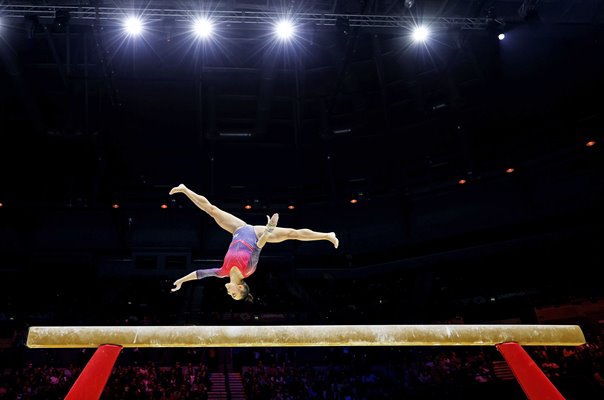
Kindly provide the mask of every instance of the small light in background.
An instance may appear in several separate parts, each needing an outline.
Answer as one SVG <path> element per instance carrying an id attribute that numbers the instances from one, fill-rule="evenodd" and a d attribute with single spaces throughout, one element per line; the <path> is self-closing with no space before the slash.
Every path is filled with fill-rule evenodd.
<path id="1" fill-rule="evenodd" d="M 351 204 L 355 204 L 358 203 L 358 199 L 354 198 L 353 197 L 350 201 Z"/>
<path id="2" fill-rule="evenodd" d="M 168 207 L 168 205 L 164 203 L 164 204 L 161 205 L 160 208 L 165 209 L 169 208 Z"/>
<path id="3" fill-rule="evenodd" d="M 458 184 L 463 185 L 467 183 L 468 182 L 464 179 L 460 179 L 458 182 Z"/>
<path id="4" fill-rule="evenodd" d="M 65 27 L 69 22 L 71 17 L 69 11 L 64 9 L 60 9 L 55 11 L 55 17 L 53 22 L 55 26 L 57 29 L 61 29 Z"/>
<path id="5" fill-rule="evenodd" d="M 587 147 L 592 147 L 597 143 L 594 141 L 588 141 L 586 144 Z"/>
<path id="6" fill-rule="evenodd" d="M 119 209 L 120 207 L 121 206 L 117 203 L 113 203 L 111 207 L 114 209 Z"/>
<path id="7" fill-rule="evenodd" d="M 506 173 L 512 173 L 516 170 L 513 168 L 507 168 L 506 171 Z"/>
<path id="8" fill-rule="evenodd" d="M 244 209 L 249 210 L 253 209 L 252 208 L 252 205 L 248 203 L 249 204 L 245 204 L 244 207 Z"/>

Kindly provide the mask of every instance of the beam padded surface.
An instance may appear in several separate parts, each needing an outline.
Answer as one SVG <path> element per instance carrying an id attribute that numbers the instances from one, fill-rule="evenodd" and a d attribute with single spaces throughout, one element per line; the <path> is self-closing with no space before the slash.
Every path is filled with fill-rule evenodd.
<path id="1" fill-rule="evenodd" d="M 513 342 L 526 346 L 538 346 L 549 345 L 572 346 L 585 344 L 585 338 L 579 326 L 571 325 L 282 325 L 278 326 L 79 326 L 29 327 L 27 342 L 28 348 L 95 348 L 105 344 L 110 344 L 133 348 L 180 347 L 308 347 L 331 346 L 479 346 Z"/>

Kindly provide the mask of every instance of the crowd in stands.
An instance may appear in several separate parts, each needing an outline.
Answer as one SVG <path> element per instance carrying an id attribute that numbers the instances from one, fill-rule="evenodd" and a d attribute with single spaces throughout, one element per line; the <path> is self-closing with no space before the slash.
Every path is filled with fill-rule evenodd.
<path id="1" fill-rule="evenodd" d="M 261 355 L 254 366 L 243 367 L 243 376 L 249 399 L 332 399 L 345 400 L 349 399 L 418 398 L 503 398 L 524 398 L 520 387 L 513 377 L 498 376 L 494 366 L 503 359 L 495 347 L 423 348 L 333 348 L 323 351 L 324 359 L 320 367 L 303 357 L 295 357 L 296 362 L 290 362 L 291 357 L 285 357 L 285 362 L 274 364 L 275 350 L 255 353 Z M 589 343 L 576 347 L 537 347 L 525 349 L 553 383 L 564 388 L 567 399 L 600 398 L 604 395 L 604 364 L 602 335 L 598 335 Z"/>
<path id="2" fill-rule="evenodd" d="M 181 367 L 176 363 L 169 367 L 160 367 L 153 363 L 118 365 L 114 368 L 102 394 L 103 399 L 127 400 L 148 399 L 174 400 L 178 399 L 203 400 L 208 399 L 208 389 L 210 385 L 207 373 L 207 366 L 203 365 L 192 367 Z M 81 366 L 53 367 L 47 365 L 35 366 L 31 363 L 27 367 L 5 369 L 0 382 L 0 398 L 15 400 L 54 400 L 64 399 L 82 370 Z"/>

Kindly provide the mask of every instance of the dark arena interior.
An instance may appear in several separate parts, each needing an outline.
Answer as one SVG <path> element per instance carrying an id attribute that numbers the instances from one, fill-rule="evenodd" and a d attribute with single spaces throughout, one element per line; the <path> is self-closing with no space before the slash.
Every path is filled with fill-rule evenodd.
<path id="1" fill-rule="evenodd" d="M 604 1 L 556 0 L 290 0 L 160 1 L 81 0 L 1 1 L 0 11 L 0 399 L 63 399 L 94 353 L 93 349 L 30 349 L 26 344 L 29 326 L 118 326 L 536 324 L 579 324 L 587 340 L 582 346 L 531 346 L 524 349 L 566 400 L 604 398 L 604 211 Z M 284 399 L 527 399 L 527 395 L 495 346 L 256 347 L 123 349 L 102 393 L 101 399 L 279 400 Z M 185 283 L 173 293 L 173 281 L 195 270 L 221 267 L 232 236 L 182 194 L 168 195 L 181 182 L 221 209 L 253 225 L 266 225 L 268 215 L 279 213 L 278 226 L 335 233 L 340 242 L 289 240 L 264 246 L 255 272 L 246 279 L 255 301 L 235 301 L 225 291 L 226 279 L 209 278 Z M 275 36 L 280 20 L 290 20 L 293 37 Z M 198 18 L 211 22 L 212 32 L 193 30 Z M 127 30 L 127 18 L 140 18 L 139 34 Z"/>

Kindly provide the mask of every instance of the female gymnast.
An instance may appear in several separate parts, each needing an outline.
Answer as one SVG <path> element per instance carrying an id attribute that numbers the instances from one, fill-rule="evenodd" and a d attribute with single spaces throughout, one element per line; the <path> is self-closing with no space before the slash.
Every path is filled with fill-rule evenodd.
<path id="1" fill-rule="evenodd" d="M 178 279 L 174 282 L 175 287 L 170 290 L 173 292 L 179 290 L 184 282 L 210 277 L 231 278 L 225 285 L 227 292 L 233 299 L 253 302 L 249 287 L 243 280 L 255 272 L 261 250 L 266 243 L 278 243 L 287 240 L 313 241 L 324 240 L 331 242 L 336 249 L 340 243 L 334 232 L 325 233 L 313 231 L 309 229 L 297 229 L 276 227 L 279 215 L 275 213 L 269 218 L 266 226 L 250 225 L 237 217 L 220 209 L 209 202 L 207 198 L 198 194 L 187 188 L 183 183 L 169 191 L 170 195 L 181 193 L 187 196 L 195 205 L 214 219 L 219 226 L 233 235 L 230 245 L 224 259 L 222 268 L 198 269 Z"/>

